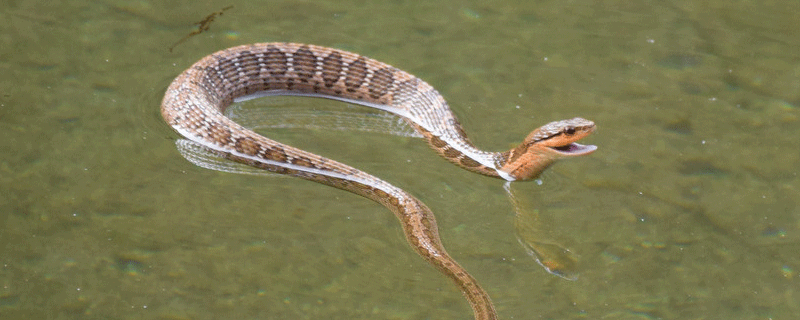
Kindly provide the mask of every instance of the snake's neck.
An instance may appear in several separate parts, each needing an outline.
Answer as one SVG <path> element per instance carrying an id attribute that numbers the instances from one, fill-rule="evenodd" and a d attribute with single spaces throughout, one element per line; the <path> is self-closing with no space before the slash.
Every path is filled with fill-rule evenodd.
<path id="1" fill-rule="evenodd" d="M 576 142 L 592 133 L 595 129 L 595 124 L 591 121 L 580 118 L 573 118 L 549 123 L 536 129 L 529 134 L 519 146 L 504 152 L 489 152 L 481 150 L 475 147 L 461 130 L 434 133 L 421 126 L 417 122 L 409 121 L 412 126 L 425 137 L 431 147 L 447 160 L 463 168 L 477 173 L 510 181 L 521 181 L 535 179 L 546 169 L 558 160 L 565 158 L 587 155 L 595 151 L 597 147 L 593 145 L 583 145 Z"/>

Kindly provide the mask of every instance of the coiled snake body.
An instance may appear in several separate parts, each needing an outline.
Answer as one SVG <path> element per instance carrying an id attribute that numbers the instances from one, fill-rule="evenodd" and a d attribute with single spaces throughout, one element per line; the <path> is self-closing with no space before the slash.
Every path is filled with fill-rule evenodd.
<path id="1" fill-rule="evenodd" d="M 400 116 L 425 137 L 431 147 L 447 160 L 470 171 L 511 181 L 533 179 L 557 159 L 591 153 L 597 148 L 574 143 L 595 129 L 594 122 L 579 118 L 549 123 L 531 132 L 519 146 L 506 152 L 487 152 L 479 150 L 470 142 L 442 96 L 427 83 L 405 72 L 378 61 L 345 51 L 311 45 L 287 43 L 262 43 L 228 48 L 205 57 L 178 76 L 167 89 L 161 107 L 163 117 L 179 134 L 224 158 L 273 172 L 295 176 L 349 191 L 373 200 L 389 208 L 400 221 L 409 244 L 424 259 L 454 281 L 471 305 L 476 319 L 497 319 L 496 313 L 489 296 L 469 273 L 447 254 L 440 240 L 434 215 L 423 203 L 405 191 L 371 175 L 349 166 L 269 139 L 232 121 L 222 113 L 232 102 L 269 95 L 294 95 L 334 99 L 381 109 Z"/>

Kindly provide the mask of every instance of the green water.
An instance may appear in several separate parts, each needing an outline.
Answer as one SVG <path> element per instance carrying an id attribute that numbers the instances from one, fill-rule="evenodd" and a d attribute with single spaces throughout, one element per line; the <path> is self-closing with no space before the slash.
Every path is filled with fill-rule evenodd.
<path id="1" fill-rule="evenodd" d="M 594 155 L 559 163 L 545 174 L 541 183 L 514 183 L 514 194 L 525 197 L 546 229 L 539 231 L 578 255 L 578 279 L 572 282 L 547 273 L 516 240 L 513 210 L 500 181 L 471 174 L 440 159 L 419 139 L 348 132 L 277 130 L 274 137 L 368 171 L 415 194 L 436 213 L 443 241 L 451 254 L 476 277 L 492 297 L 502 319 L 795 319 L 800 317 L 800 69 L 800 3 L 793 1 L 507 1 L 475 2 L 290 1 L 166 2 L 130 1 L 7 1 L 0 3 L 0 228 L 0 319 L 468 319 L 472 311 L 453 285 L 408 248 L 396 220 L 385 208 L 349 193 L 297 179 L 236 175 L 197 168 L 175 151 L 176 135 L 162 122 L 158 109 L 164 89 L 175 76 L 205 54 L 234 45 L 270 41 L 305 42 L 351 50 L 397 66 L 429 82 L 445 96 L 474 142 L 487 149 L 506 150 L 539 124 L 580 115 L 596 122 L 599 130 L 586 141 L 600 147 Z M 168 50 L 171 45 L 193 30 L 191 24 L 228 5 L 235 5 L 212 23 L 210 30 Z M 290 103 L 336 108 L 342 105 L 298 98 Z"/>

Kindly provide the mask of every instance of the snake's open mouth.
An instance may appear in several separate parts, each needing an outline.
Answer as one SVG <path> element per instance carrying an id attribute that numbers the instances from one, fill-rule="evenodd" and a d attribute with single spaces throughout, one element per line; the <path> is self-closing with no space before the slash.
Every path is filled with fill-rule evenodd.
<path id="1" fill-rule="evenodd" d="M 585 155 L 593 152 L 597 150 L 597 146 L 593 145 L 584 145 L 576 143 L 571 143 L 563 146 L 549 147 L 554 151 L 565 156 L 576 156 Z"/>

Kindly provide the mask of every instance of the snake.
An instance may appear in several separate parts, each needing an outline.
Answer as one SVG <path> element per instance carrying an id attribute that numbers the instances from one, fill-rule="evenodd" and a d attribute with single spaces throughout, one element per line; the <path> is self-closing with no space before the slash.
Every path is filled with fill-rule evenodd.
<path id="1" fill-rule="evenodd" d="M 408 243 L 418 255 L 453 281 L 470 305 L 476 320 L 497 319 L 497 313 L 489 295 L 472 275 L 450 256 L 442 243 L 434 214 L 425 204 L 406 191 L 372 175 L 345 164 L 270 139 L 231 120 L 223 111 L 233 103 L 261 97 L 283 95 L 332 99 L 382 110 L 399 116 L 424 137 L 433 150 L 450 162 L 469 171 L 510 181 L 534 180 L 545 169 L 559 159 L 589 154 L 597 149 L 595 145 L 583 145 L 576 142 L 596 130 L 593 121 L 579 118 L 550 122 L 532 131 L 518 146 L 503 152 L 489 152 L 478 149 L 467 137 L 461 125 L 441 94 L 426 82 L 406 72 L 379 61 L 339 49 L 299 43 L 257 43 L 228 48 L 206 56 L 178 75 L 167 88 L 161 104 L 161 113 L 164 119 L 177 133 L 222 158 L 269 172 L 297 177 L 348 191 L 372 200 L 388 208 L 399 220 Z"/>

